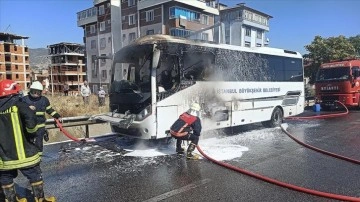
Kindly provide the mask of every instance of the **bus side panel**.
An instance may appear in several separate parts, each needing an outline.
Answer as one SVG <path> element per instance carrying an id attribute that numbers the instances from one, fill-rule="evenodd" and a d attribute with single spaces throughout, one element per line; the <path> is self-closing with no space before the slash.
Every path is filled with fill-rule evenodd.
<path id="1" fill-rule="evenodd" d="M 166 137 L 166 135 L 165 131 L 170 129 L 171 125 L 177 120 L 179 116 L 178 113 L 178 107 L 176 106 L 164 106 L 162 107 L 157 107 L 157 139 Z"/>
<path id="2" fill-rule="evenodd" d="M 268 120 L 270 120 L 273 108 L 263 108 L 265 109 L 260 109 L 246 110 L 236 111 L 232 113 L 233 117 L 232 118 L 232 126 L 235 126 L 248 124 L 260 122 Z"/>

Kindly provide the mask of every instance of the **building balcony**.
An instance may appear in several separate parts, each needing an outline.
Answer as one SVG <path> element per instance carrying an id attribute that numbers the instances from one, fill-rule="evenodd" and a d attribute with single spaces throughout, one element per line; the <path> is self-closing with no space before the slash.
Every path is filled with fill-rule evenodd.
<path id="1" fill-rule="evenodd" d="M 107 1 L 108 0 L 93 0 L 93 4 L 96 5 Z"/>
<path id="2" fill-rule="evenodd" d="M 215 15 L 219 15 L 219 12 L 217 8 L 215 8 L 207 6 L 205 2 L 199 1 L 180 0 L 173 0 L 176 2 L 182 3 L 190 6 L 202 9 L 205 12 L 210 13 Z M 138 1 L 138 4 L 137 9 L 140 10 L 154 6 L 159 5 L 166 3 L 171 2 L 171 0 L 154 0 L 150 1 L 146 0 L 141 0 L 143 1 Z"/>
<path id="3" fill-rule="evenodd" d="M 77 15 L 77 26 L 80 27 L 84 26 L 91 23 L 97 22 L 97 11 L 96 7 L 94 7 L 78 12 Z"/>

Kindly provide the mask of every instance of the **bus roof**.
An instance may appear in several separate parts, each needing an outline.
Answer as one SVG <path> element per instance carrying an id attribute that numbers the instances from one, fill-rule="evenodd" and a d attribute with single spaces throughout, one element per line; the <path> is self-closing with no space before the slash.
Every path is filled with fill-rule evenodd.
<path id="1" fill-rule="evenodd" d="M 360 66 L 360 60 L 357 60 L 351 59 L 349 60 L 337 61 L 325 63 L 321 64 L 321 68 L 325 68 L 340 67 L 345 67 L 356 66 Z"/>
<path id="2" fill-rule="evenodd" d="M 163 35 L 157 34 L 159 35 L 147 35 L 139 38 L 129 45 L 129 46 L 140 45 L 151 44 L 155 44 L 163 42 L 170 43 L 174 43 L 194 45 L 207 47 L 225 49 L 239 51 L 258 53 L 272 55 L 273 55 L 296 58 L 302 58 L 302 56 L 299 52 L 291 51 L 283 49 L 267 47 L 247 47 L 239 46 L 224 44 L 218 44 L 210 42 L 206 42 L 198 40 L 194 40 L 178 37 L 176 37 L 168 35 Z"/>

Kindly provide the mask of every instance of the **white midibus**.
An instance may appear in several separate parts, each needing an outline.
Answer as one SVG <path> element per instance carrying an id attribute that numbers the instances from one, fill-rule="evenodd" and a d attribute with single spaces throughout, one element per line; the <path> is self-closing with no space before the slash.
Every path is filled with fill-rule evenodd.
<path id="1" fill-rule="evenodd" d="M 302 56 L 296 52 L 266 47 L 244 47 L 221 44 L 215 44 L 164 35 L 149 35 L 138 39 L 131 44 L 121 49 L 114 55 L 112 71 L 113 77 L 109 92 L 110 102 L 110 113 L 95 117 L 110 122 L 113 132 L 142 139 L 158 139 L 167 137 L 166 132 L 181 113 L 187 110 L 192 102 L 198 102 L 201 106 L 201 116 L 203 131 L 237 126 L 247 124 L 262 122 L 264 126 L 273 127 L 280 125 L 284 117 L 296 115 L 304 111 L 304 92 Z"/>

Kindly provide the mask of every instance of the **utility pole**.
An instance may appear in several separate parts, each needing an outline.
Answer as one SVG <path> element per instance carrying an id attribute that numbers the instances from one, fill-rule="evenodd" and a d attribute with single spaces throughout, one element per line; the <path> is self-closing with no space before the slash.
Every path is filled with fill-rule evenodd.
<path id="1" fill-rule="evenodd" d="M 219 17 L 219 44 L 221 44 L 221 39 L 222 33 L 221 35 L 222 29 L 221 20 L 220 9 L 219 0 L 217 0 L 217 5 Z"/>
<path id="2" fill-rule="evenodd" d="M 78 80 L 77 84 L 78 88 L 77 87 L 78 91 L 78 94 L 80 94 L 80 80 L 79 73 L 80 69 L 79 64 L 79 59 L 77 62 L 77 80 Z"/>
<path id="3" fill-rule="evenodd" d="M 53 66 L 50 66 L 50 70 L 51 80 L 51 94 L 53 97 L 54 90 L 53 75 Z"/>

